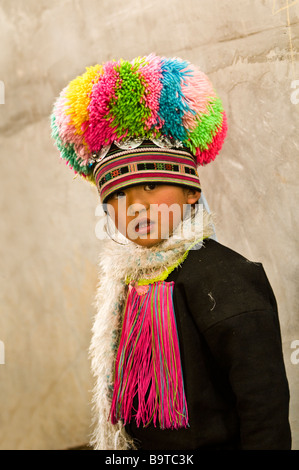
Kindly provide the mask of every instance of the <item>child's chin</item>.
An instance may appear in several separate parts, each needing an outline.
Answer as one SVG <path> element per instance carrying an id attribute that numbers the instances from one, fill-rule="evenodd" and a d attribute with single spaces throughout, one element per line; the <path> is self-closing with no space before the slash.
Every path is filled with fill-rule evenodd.
<path id="1" fill-rule="evenodd" d="M 150 238 L 152 237 L 145 238 L 141 238 L 141 237 L 134 240 L 133 240 L 137 245 L 145 247 L 151 247 L 156 245 L 164 241 L 164 239 L 158 238 Z"/>

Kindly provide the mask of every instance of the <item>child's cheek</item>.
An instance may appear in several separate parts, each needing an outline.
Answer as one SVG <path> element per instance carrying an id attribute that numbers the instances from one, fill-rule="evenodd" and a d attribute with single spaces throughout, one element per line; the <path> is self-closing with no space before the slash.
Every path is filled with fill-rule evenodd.
<path id="1" fill-rule="evenodd" d="M 127 236 L 127 223 L 126 216 L 122 214 L 118 214 L 117 218 L 116 219 L 116 226 L 119 231 L 120 232 L 125 236 Z"/>
<path id="2" fill-rule="evenodd" d="M 172 235 L 173 231 L 181 221 L 183 217 L 183 208 L 178 204 L 174 204 L 168 207 L 165 207 L 165 209 L 161 210 L 159 214 L 160 238 L 165 239 Z"/>
<path id="3" fill-rule="evenodd" d="M 116 204 L 111 204 L 109 205 L 108 206 L 108 214 L 114 226 L 115 224 L 116 229 L 124 235 L 125 235 L 126 231 L 126 216 L 121 214 L 123 214 L 122 210 L 121 212 Z"/>
<path id="4" fill-rule="evenodd" d="M 171 229 L 169 217 L 169 213 L 165 211 L 161 211 L 158 215 L 158 222 L 157 226 L 158 230 L 158 234 L 159 238 L 164 239 L 168 238 L 169 237 L 169 233 Z"/>

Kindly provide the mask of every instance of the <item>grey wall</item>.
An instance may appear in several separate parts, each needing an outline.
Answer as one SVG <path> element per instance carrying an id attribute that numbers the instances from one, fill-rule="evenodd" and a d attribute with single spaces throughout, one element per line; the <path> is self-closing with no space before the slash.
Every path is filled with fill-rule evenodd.
<path id="1" fill-rule="evenodd" d="M 154 0 L 2 0 L 0 6 L 1 51 L 0 56 L 0 148 L 1 154 L 0 283 L 0 449 L 63 449 L 87 442 L 90 429 L 90 390 L 92 386 L 87 353 L 94 310 L 92 304 L 97 281 L 97 262 L 102 243 L 95 236 L 97 195 L 94 189 L 74 176 L 59 159 L 50 137 L 49 116 L 54 99 L 65 85 L 88 66 L 114 58 L 128 59 L 153 52 L 159 55 L 177 55 L 197 64 L 209 75 L 224 103 L 228 116 L 229 134 L 220 157 L 201 171 L 202 187 L 211 208 L 216 214 L 218 240 L 254 261 L 262 261 L 275 293 L 279 307 L 285 360 L 291 391 L 291 419 L 294 449 L 299 449 L 299 356 L 291 346 L 299 346 L 298 289 L 298 207 L 299 43 L 299 2 L 280 0 Z"/>

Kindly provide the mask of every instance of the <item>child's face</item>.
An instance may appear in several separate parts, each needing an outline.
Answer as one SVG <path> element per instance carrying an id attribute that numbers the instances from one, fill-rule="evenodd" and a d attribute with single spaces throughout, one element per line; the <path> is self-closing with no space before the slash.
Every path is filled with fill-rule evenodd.
<path id="1" fill-rule="evenodd" d="M 188 205 L 196 203 L 200 197 L 200 192 L 194 189 L 181 186 L 152 183 L 145 183 L 117 191 L 112 194 L 107 201 L 107 207 L 108 213 L 114 222 L 118 231 L 122 233 L 125 237 L 141 246 L 150 247 L 155 245 L 170 236 L 174 230 L 184 217 Z"/>

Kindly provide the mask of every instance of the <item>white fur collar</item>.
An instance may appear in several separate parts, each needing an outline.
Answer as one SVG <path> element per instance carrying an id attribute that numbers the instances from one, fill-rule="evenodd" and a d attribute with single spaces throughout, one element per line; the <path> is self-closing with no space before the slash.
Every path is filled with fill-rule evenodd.
<path id="1" fill-rule="evenodd" d="M 113 385 L 113 374 L 114 364 L 122 318 L 123 310 L 127 291 L 125 280 L 127 276 L 135 280 L 154 277 L 160 272 L 172 266 L 194 243 L 202 238 L 210 237 L 213 233 L 212 216 L 204 210 L 190 222 L 189 218 L 181 222 L 170 238 L 151 248 L 141 247 L 132 242 L 128 242 L 124 245 L 120 245 L 111 240 L 104 241 L 101 255 L 100 266 L 99 286 L 97 291 L 96 302 L 97 311 L 92 331 L 92 339 L 90 347 L 91 367 L 96 380 L 94 389 L 93 402 L 94 429 L 90 445 L 99 450 L 123 450 L 134 447 L 133 442 L 125 432 L 124 428 L 120 422 L 113 426 L 109 419 L 109 415 Z M 125 240 L 121 235 L 120 239 Z"/>

